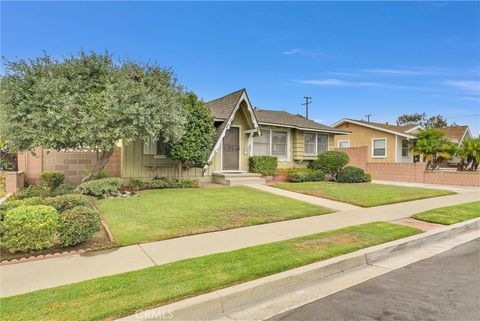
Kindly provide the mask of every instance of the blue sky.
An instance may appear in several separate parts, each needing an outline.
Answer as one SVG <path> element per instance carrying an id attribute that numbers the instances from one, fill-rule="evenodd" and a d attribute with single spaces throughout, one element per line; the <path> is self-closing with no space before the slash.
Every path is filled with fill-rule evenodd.
<path id="1" fill-rule="evenodd" d="M 213 99 L 243 87 L 247 88 L 252 103 L 260 108 L 286 110 L 293 113 L 303 113 L 303 95 L 312 96 L 311 118 L 326 124 L 331 124 L 343 117 L 362 119 L 366 114 L 372 114 L 371 121 L 394 122 L 398 114 L 418 112 L 445 115 L 450 121 L 470 125 L 474 134 L 479 134 L 480 93 L 480 2 L 414 2 L 398 3 L 376 2 L 353 3 L 337 2 L 290 2 L 236 3 L 229 2 L 187 3 L 144 2 L 140 3 L 114 2 L 66 3 L 58 2 L 33 3 L 21 2 L 1 2 L 1 53 L 8 59 L 36 57 L 44 50 L 57 57 L 82 49 L 100 51 L 107 49 L 118 57 L 150 61 L 173 68 L 181 83 L 206 100 Z"/>

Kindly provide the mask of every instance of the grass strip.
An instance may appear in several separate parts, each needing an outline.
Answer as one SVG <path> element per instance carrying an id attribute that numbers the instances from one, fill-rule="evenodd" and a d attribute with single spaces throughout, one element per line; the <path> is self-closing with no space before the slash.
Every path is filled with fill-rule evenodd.
<path id="1" fill-rule="evenodd" d="M 480 217 L 480 201 L 462 204 L 434 209 L 428 211 L 413 215 L 412 217 L 416 219 L 428 222 L 449 225 L 461 222 L 475 218 Z"/>
<path id="2" fill-rule="evenodd" d="M 363 207 L 370 207 L 403 202 L 441 196 L 455 194 L 454 192 L 442 190 L 399 186 L 370 183 L 359 183 L 353 184 L 329 182 L 306 182 L 304 183 L 280 183 L 273 185 L 275 187 L 309 195 L 321 197 L 339 201 Z"/>
<path id="3" fill-rule="evenodd" d="M 303 237 L 256 246 L 225 253 L 216 254 L 184 260 L 140 270 L 29 293 L 0 299 L 0 316 L 3 321 L 22 320 L 104 320 L 131 314 L 140 309 L 150 308 L 203 293 L 277 273 L 311 263 L 420 233 L 419 229 L 383 222 L 373 222 L 366 224 L 343 228 Z"/>
<path id="4" fill-rule="evenodd" d="M 106 199 L 98 201 L 97 205 L 119 245 L 128 245 L 228 229 L 313 216 L 332 212 L 332 210 L 317 206 L 304 202 L 244 187 L 226 187 L 224 188 L 173 189 L 141 191 L 139 197 L 120 199 Z"/>

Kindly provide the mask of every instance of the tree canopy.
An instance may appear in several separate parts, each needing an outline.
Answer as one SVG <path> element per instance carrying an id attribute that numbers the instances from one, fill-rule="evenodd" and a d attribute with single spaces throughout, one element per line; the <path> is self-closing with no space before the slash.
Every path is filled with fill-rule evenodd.
<path id="1" fill-rule="evenodd" d="M 396 122 L 398 126 L 411 125 L 420 125 L 426 128 L 442 128 L 457 125 L 454 123 L 449 124 L 445 117 L 441 115 L 435 115 L 427 117 L 426 113 L 415 113 L 413 114 L 404 114 L 398 117 Z"/>
<path id="2" fill-rule="evenodd" d="M 414 143 L 413 150 L 414 155 L 421 155 L 423 159 L 427 164 L 427 168 L 435 169 L 438 165 L 439 161 L 443 159 L 450 159 L 455 153 L 456 146 L 452 143 L 447 140 L 444 133 L 434 128 L 422 130 L 416 134 L 416 139 Z"/>
<path id="3" fill-rule="evenodd" d="M 212 149 L 213 139 L 215 134 L 214 119 L 210 111 L 200 99 L 193 93 L 188 93 L 183 96 L 183 101 L 184 112 L 186 116 L 185 133 L 180 139 L 170 144 L 169 157 L 177 160 L 190 167 L 202 167 L 208 164 L 208 159 Z"/>
<path id="4" fill-rule="evenodd" d="M 459 148 L 458 153 L 460 157 L 461 161 L 461 169 L 470 170 L 474 171 L 477 170 L 480 162 L 480 137 L 465 139 L 462 144 Z"/>
<path id="5" fill-rule="evenodd" d="M 86 148 L 97 150 L 100 156 L 91 173 L 86 179 L 93 177 L 106 165 L 118 141 L 128 143 L 136 139 L 149 140 L 157 139 L 160 135 L 167 140 L 174 141 L 182 136 L 184 122 L 182 99 L 182 89 L 177 83 L 171 70 L 161 68 L 155 65 L 126 61 L 119 63 L 114 62 L 112 55 L 108 53 L 100 54 L 82 51 L 77 54 L 71 54 L 61 59 L 55 59 L 46 53 L 39 58 L 28 60 L 8 61 L 4 62 L 6 73 L 1 77 L 0 90 L 0 135 L 13 151 L 32 151 L 37 147 L 53 150 L 78 149 Z"/>

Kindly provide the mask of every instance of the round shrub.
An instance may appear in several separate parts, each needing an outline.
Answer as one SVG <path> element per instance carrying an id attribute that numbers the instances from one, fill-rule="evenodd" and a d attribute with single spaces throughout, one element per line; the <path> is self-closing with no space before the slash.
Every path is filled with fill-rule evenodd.
<path id="1" fill-rule="evenodd" d="M 65 178 L 65 174 L 61 172 L 57 172 L 53 171 L 49 172 L 48 171 L 46 172 L 42 172 L 39 177 L 38 181 L 38 185 L 46 188 L 52 190 L 60 186 L 60 185 L 64 183 Z"/>
<path id="2" fill-rule="evenodd" d="M 15 197 L 18 199 L 23 199 L 33 197 L 44 197 L 49 196 L 50 190 L 42 186 L 28 186 L 19 191 L 15 193 Z"/>
<path id="3" fill-rule="evenodd" d="M 347 166 L 337 173 L 336 177 L 336 181 L 340 183 L 360 183 L 365 182 L 365 174 L 363 170 L 362 169 L 351 166 Z"/>
<path id="4" fill-rule="evenodd" d="M 123 185 L 123 179 L 116 177 L 109 177 L 111 178 L 106 178 L 88 181 L 83 183 L 78 186 L 75 191 L 85 195 L 90 195 L 94 196 L 99 197 L 109 194 L 113 192 L 117 192 Z"/>
<path id="5" fill-rule="evenodd" d="M 249 159 L 249 171 L 253 173 L 259 173 L 263 175 L 266 175 L 271 176 L 276 174 L 278 163 L 277 157 L 275 156 L 251 156 Z"/>
<path id="6" fill-rule="evenodd" d="M 101 219 L 98 212 L 88 207 L 79 206 L 60 214 L 58 231 L 60 244 L 64 247 L 77 244 L 89 240 L 95 233 L 99 231 L 101 223 Z"/>
<path id="7" fill-rule="evenodd" d="M 320 170 L 311 170 L 305 169 L 302 171 L 293 171 L 288 173 L 288 181 L 291 182 L 306 182 L 317 181 L 321 181 L 325 179 L 325 174 Z"/>
<path id="8" fill-rule="evenodd" d="M 51 195 L 54 196 L 64 195 L 73 193 L 74 189 L 71 185 L 67 184 L 62 184 L 52 190 Z"/>
<path id="9" fill-rule="evenodd" d="M 0 225 L 2 234 L 2 245 L 12 253 L 19 251 L 23 252 L 51 247 L 53 244 L 53 239 L 57 230 L 58 222 L 58 214 L 56 210 L 50 206 L 39 205 L 35 206 L 20 206 L 6 212 Z"/>
<path id="10" fill-rule="evenodd" d="M 308 166 L 309 168 L 317 170 L 321 170 L 325 173 L 334 176 L 346 165 L 347 165 L 349 161 L 349 157 L 345 152 L 339 151 L 328 151 L 322 153 L 318 155 L 316 160 L 310 162 Z"/>
<path id="11" fill-rule="evenodd" d="M 68 194 L 54 197 L 50 197 L 43 199 L 43 204 L 54 207 L 58 212 L 62 212 L 68 210 L 70 210 L 78 206 L 90 206 L 91 204 L 87 198 L 82 195 L 78 194 Z"/>

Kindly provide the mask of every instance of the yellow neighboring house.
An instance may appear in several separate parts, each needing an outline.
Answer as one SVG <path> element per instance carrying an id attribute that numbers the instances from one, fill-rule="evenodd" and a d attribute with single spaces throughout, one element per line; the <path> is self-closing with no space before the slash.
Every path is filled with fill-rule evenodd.
<path id="1" fill-rule="evenodd" d="M 344 118 L 331 126 L 335 128 L 352 132 L 347 136 L 334 136 L 334 146 L 338 148 L 355 147 L 368 146 L 368 162 L 375 162 L 402 163 L 411 163 L 415 160 L 413 154 L 410 150 L 409 140 L 415 139 L 414 133 L 422 128 L 422 126 L 409 125 L 401 126 L 391 125 L 387 123 L 379 123 Z"/>

